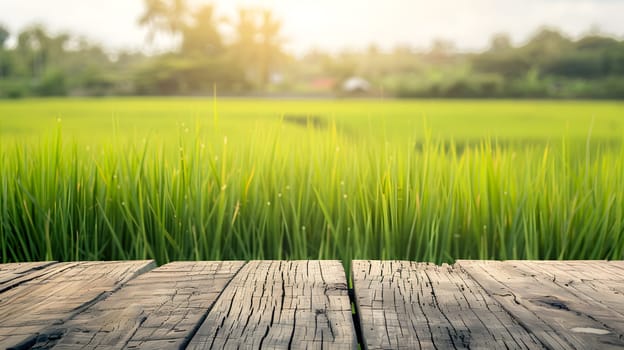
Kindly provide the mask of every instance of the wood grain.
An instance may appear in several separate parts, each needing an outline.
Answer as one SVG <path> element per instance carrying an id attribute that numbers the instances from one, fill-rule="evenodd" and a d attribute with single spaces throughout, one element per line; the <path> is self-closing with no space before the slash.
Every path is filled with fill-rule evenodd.
<path id="1" fill-rule="evenodd" d="M 356 304 L 361 323 L 364 349 L 474 349 L 478 348 L 523 349 L 543 349 L 543 345 L 516 322 L 478 285 L 460 270 L 448 265 L 438 266 L 425 263 L 417 263 L 405 261 L 353 261 L 352 273 Z"/>
<path id="2" fill-rule="evenodd" d="M 303 348 L 336 349 L 355 348 L 357 343 L 344 271 L 339 261 L 251 261 L 244 267 L 225 290 L 190 343 L 188 349 L 214 349 L 231 348 L 250 349 L 269 348 L 274 349 Z"/>
<path id="3" fill-rule="evenodd" d="M 546 345 L 554 349 L 607 349 L 624 347 L 624 318 L 621 299 L 623 298 L 619 291 L 622 281 L 616 276 L 609 274 L 605 263 L 578 262 L 484 261 L 458 261 L 459 266 L 464 269 L 493 297 L 526 328 L 530 330 Z"/>
<path id="4" fill-rule="evenodd" d="M 221 262 L 179 262 L 167 264 L 142 275 L 132 280 L 119 290 L 106 299 L 99 302 L 67 322 L 50 330 L 50 334 L 58 334 L 61 338 L 49 339 L 36 345 L 40 348 L 69 349 L 121 349 L 125 348 L 174 349 L 184 348 L 203 320 L 219 295 L 232 278 L 245 263 L 238 261 L 225 261 Z"/>
<path id="5" fill-rule="evenodd" d="M 150 261 L 132 261 L 128 262 L 92 262 L 58 263 L 46 268 L 44 274 L 23 283 L 0 294 L 0 348 L 28 348 L 35 344 L 41 331 L 57 323 L 61 323 L 78 314 L 91 305 L 117 289 L 129 280 L 153 267 L 154 263 Z"/>
<path id="6" fill-rule="evenodd" d="M 154 265 L 151 261 L 123 262 L 24 263 L 0 265 L 0 348 L 19 349 L 166 349 L 353 348 L 378 349 L 539 349 L 607 349 L 624 348 L 624 261 L 458 261 L 454 266 L 400 261 L 354 261 L 352 265 L 353 291 L 350 298 L 342 265 L 337 261 L 175 262 L 150 271 Z"/>
<path id="7" fill-rule="evenodd" d="M 45 268 L 51 266 L 56 262 L 34 262 L 18 263 L 0 264 L 0 293 L 1 293 L 18 285 L 46 273 Z"/>

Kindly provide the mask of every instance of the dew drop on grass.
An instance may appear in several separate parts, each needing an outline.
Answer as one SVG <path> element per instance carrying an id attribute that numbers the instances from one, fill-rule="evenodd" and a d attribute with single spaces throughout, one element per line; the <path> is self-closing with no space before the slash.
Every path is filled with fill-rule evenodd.
<path id="1" fill-rule="evenodd" d="M 278 198 L 281 198 L 282 197 L 282 193 L 280 191 L 278 194 Z"/>
<path id="2" fill-rule="evenodd" d="M 267 206 L 270 206 L 271 204 L 271 202 L 269 201 L 267 201 Z"/>
<path id="3" fill-rule="evenodd" d="M 302 231 L 305 231 L 306 229 L 305 225 L 304 227 L 303 225 L 301 228 Z"/>

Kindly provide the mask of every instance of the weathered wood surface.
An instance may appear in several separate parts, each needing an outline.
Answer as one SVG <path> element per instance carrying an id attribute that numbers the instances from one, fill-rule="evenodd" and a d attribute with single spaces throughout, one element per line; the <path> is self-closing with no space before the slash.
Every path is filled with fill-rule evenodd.
<path id="1" fill-rule="evenodd" d="M 491 261 L 461 261 L 457 264 L 467 272 L 514 317 L 551 349 L 597 349 L 624 348 L 624 296 L 622 292 L 623 282 L 618 264 L 587 262 L 550 262 L 516 261 L 497 262 Z"/>
<path id="2" fill-rule="evenodd" d="M 51 339 L 37 345 L 41 348 L 68 349 L 121 349 L 125 348 L 168 349 L 184 348 L 195 332 L 222 291 L 244 263 L 239 261 L 225 261 L 223 262 L 179 262 L 168 264 L 144 274 L 130 281 L 121 289 L 106 299 L 96 304 L 73 319 L 50 330 L 49 334 L 55 334 L 61 339 Z"/>
<path id="3" fill-rule="evenodd" d="M 0 293 L 1 293 L 20 284 L 37 277 L 46 272 L 42 271 L 47 267 L 52 265 L 56 262 L 32 262 L 28 263 L 13 263 L 0 265 Z"/>
<path id="4" fill-rule="evenodd" d="M 0 265 L 0 349 L 158 349 L 285 348 L 441 349 L 540 349 L 599 349 L 624 348 L 624 262 L 588 261 L 460 261 L 453 266 L 399 261 L 355 261 L 352 265 L 353 290 L 349 291 L 341 262 L 328 261 L 176 262 L 155 269 L 152 261 L 124 262 L 26 263 Z"/>
<path id="5" fill-rule="evenodd" d="M 295 348 L 332 349 L 357 348 L 357 340 L 353 322 L 345 275 L 341 262 L 335 261 L 252 261 L 245 266 L 227 287 L 189 345 L 188 349 L 256 349 L 260 348 L 281 349 Z"/>
<path id="6" fill-rule="evenodd" d="M 361 325 L 363 340 L 367 349 L 486 349 L 490 348 L 507 349 L 528 349 L 543 348 L 540 342 L 523 328 L 511 317 L 480 287 L 461 270 L 448 265 L 438 266 L 425 263 L 418 263 L 403 261 L 354 261 L 352 265 L 352 275 L 355 293 L 355 301 Z"/>
<path id="7" fill-rule="evenodd" d="M 117 289 L 126 282 L 142 272 L 151 269 L 154 265 L 152 261 L 132 261 L 130 262 L 82 262 L 53 264 L 38 273 L 37 277 L 6 290 L 0 294 L 0 348 L 28 348 L 35 343 L 40 332 L 55 323 L 62 322 L 83 311 L 92 304 L 100 300 L 109 293 Z"/>

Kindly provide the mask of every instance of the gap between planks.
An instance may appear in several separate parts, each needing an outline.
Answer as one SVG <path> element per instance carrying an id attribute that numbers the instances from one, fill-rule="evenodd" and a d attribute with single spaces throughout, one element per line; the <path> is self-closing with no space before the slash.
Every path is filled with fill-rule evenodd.
<path id="1" fill-rule="evenodd" d="M 30 324 L 13 324 L 21 333 L 7 338 L 7 303 L 1 303 L 8 295 L 17 296 L 23 291 L 35 296 L 36 287 L 64 276 L 68 277 L 69 289 L 56 287 L 57 292 L 78 291 L 90 278 L 82 278 L 71 270 L 90 268 L 93 273 L 102 269 L 93 267 L 101 263 L 49 263 L 0 266 L 0 345 L 19 340 L 18 348 L 92 349 L 97 348 L 141 348 L 168 349 L 172 348 L 271 347 L 276 348 L 307 347 L 383 349 L 390 348 L 509 348 L 598 349 L 619 348 L 624 338 L 624 262 L 566 261 L 511 261 L 501 262 L 460 260 L 454 265 L 439 266 L 403 261 L 354 261 L 352 267 L 353 293 L 348 293 L 343 266 L 337 261 L 180 262 L 168 264 L 146 273 L 153 265 L 141 268 L 120 279 L 115 279 L 99 294 L 95 295 L 92 288 L 85 288 L 91 299 L 70 302 L 79 306 L 68 311 L 67 307 L 51 307 L 34 298 L 29 310 L 45 316 L 50 310 L 55 316 Z M 351 302 L 355 305 L 357 314 L 351 315 Z M 9 315 L 25 317 L 14 309 Z"/>

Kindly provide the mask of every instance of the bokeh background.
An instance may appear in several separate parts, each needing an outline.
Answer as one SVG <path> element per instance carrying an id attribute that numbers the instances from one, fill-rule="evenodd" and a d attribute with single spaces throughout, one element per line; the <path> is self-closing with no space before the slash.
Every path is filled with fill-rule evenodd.
<path id="1" fill-rule="evenodd" d="M 174 95 L 211 95 L 216 89 L 220 95 L 302 96 L 435 97 L 475 97 L 624 98 L 624 45 L 622 41 L 624 0 L 532 0 L 524 2 L 484 0 L 469 2 L 445 0 L 435 2 L 396 0 L 380 2 L 342 1 L 224 1 L 172 0 L 54 1 L 24 0 L 0 2 L 0 97 L 15 98 L 30 96 Z"/>

